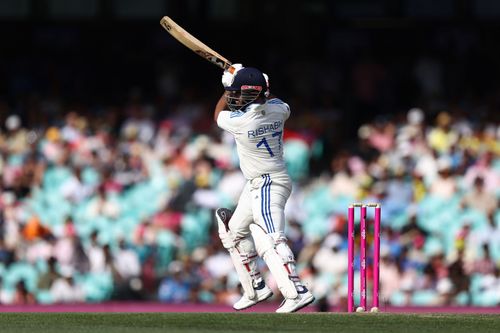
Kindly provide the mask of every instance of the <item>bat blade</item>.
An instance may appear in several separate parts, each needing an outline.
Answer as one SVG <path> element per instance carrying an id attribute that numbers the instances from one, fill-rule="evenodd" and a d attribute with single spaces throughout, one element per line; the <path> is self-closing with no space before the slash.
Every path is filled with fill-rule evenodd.
<path id="1" fill-rule="evenodd" d="M 168 31 L 171 35 L 181 43 L 202 57 L 214 64 L 224 69 L 228 69 L 232 63 L 220 54 L 216 52 L 185 30 L 169 17 L 164 15 L 160 22 L 164 29 Z"/>

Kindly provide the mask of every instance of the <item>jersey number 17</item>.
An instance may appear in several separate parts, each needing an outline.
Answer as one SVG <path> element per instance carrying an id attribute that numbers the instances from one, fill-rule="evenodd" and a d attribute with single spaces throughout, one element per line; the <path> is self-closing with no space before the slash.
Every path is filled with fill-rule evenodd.
<path id="1" fill-rule="evenodd" d="M 266 137 L 264 137 L 257 143 L 256 147 L 259 148 L 262 146 L 264 146 L 267 150 L 271 157 L 274 157 L 275 155 L 272 150 L 267 141 Z M 281 137 L 282 131 L 276 131 L 278 132 L 274 132 L 272 135 L 273 138 L 277 137 L 278 139 L 279 150 L 281 151 Z"/>

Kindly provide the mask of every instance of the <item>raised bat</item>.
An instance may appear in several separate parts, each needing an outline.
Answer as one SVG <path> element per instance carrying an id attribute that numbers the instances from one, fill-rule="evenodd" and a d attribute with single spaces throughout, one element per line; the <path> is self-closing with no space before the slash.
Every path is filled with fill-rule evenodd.
<path id="1" fill-rule="evenodd" d="M 180 26 L 169 17 L 164 15 L 160 22 L 163 27 L 176 39 L 190 49 L 199 55 L 207 60 L 223 69 L 227 69 L 231 67 L 232 63 L 228 60 L 216 52 L 196 38 L 189 33 Z"/>

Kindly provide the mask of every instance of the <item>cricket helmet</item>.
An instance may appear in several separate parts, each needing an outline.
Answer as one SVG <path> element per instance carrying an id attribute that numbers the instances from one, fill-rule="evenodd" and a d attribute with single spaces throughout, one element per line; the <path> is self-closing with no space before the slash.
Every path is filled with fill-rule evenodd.
<path id="1" fill-rule="evenodd" d="M 256 68 L 246 67 L 241 69 L 237 72 L 231 85 L 225 88 L 226 92 L 226 100 L 231 111 L 243 110 L 250 104 L 255 101 L 258 97 L 265 96 L 265 92 L 267 91 L 267 82 L 262 72 Z"/>

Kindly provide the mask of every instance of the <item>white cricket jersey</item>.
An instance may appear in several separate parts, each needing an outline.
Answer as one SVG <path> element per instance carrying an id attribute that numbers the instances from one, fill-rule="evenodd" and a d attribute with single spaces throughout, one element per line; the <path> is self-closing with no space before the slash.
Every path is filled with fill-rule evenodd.
<path id="1" fill-rule="evenodd" d="M 290 114 L 290 109 L 288 105 L 279 99 L 274 98 L 267 101 L 263 104 L 252 104 L 247 107 L 245 112 L 241 111 L 221 111 L 218 116 L 217 123 L 219 127 L 234 135 L 237 146 L 237 150 L 240 162 L 240 167 L 244 175 L 248 179 L 253 179 L 265 174 L 280 172 L 286 172 L 286 167 L 283 158 L 283 142 L 282 144 L 284 124 Z"/>

